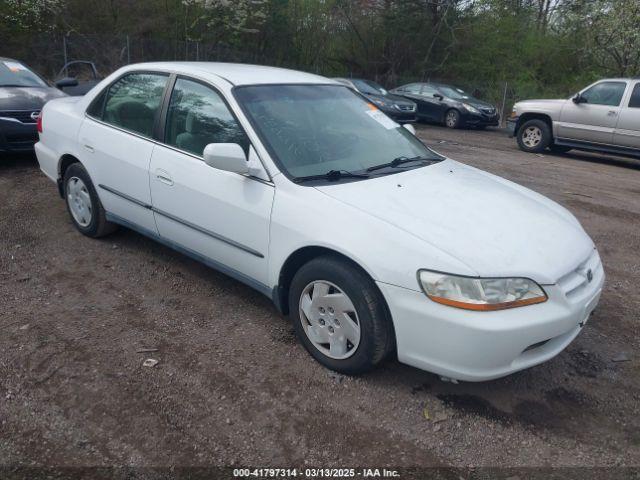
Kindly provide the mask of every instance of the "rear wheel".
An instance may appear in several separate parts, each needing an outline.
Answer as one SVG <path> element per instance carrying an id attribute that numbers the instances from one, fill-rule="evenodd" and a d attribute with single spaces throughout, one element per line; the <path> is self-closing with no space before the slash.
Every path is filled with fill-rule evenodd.
<path id="1" fill-rule="evenodd" d="M 446 127 L 450 128 L 455 129 L 460 127 L 460 113 L 454 109 L 449 109 L 445 115 L 445 119 L 444 123 Z"/>
<path id="2" fill-rule="evenodd" d="M 325 367 L 346 374 L 358 374 L 368 371 L 383 360 L 393 348 L 394 343 L 393 328 L 382 296 L 371 279 L 363 272 L 347 262 L 331 256 L 324 256 L 312 260 L 299 269 L 293 278 L 289 293 L 289 309 L 298 338 L 310 354 Z"/>
<path id="3" fill-rule="evenodd" d="M 545 121 L 537 119 L 533 119 L 525 122 L 519 129 L 517 135 L 517 141 L 521 150 L 532 153 L 539 153 L 545 150 L 552 142 L 552 136 L 549 126 Z"/>
<path id="4" fill-rule="evenodd" d="M 95 238 L 100 237 L 111 233 L 117 229 L 117 225 L 107 221 L 104 210 L 86 169 L 79 163 L 74 163 L 68 167 L 65 172 L 63 181 L 64 191 L 64 196 L 70 216 L 75 227 L 83 234 Z"/>

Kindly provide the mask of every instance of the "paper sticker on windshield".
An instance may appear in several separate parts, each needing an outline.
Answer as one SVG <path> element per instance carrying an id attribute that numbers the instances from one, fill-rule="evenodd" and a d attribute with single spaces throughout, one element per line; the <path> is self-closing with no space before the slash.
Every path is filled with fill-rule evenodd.
<path id="1" fill-rule="evenodd" d="M 8 61 L 4 61 L 3 63 L 10 71 L 14 72 L 18 72 L 27 69 L 21 64 L 16 62 Z"/>
<path id="2" fill-rule="evenodd" d="M 391 129 L 398 128 L 400 124 L 398 124 L 392 120 L 379 110 L 370 110 L 366 112 L 369 116 L 380 124 L 387 129 Z"/>

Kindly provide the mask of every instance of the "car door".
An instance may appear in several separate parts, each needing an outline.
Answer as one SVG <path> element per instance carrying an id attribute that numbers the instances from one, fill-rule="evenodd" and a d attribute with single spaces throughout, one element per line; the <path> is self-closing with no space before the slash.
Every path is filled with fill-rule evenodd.
<path id="1" fill-rule="evenodd" d="M 423 99 L 420 93 L 422 89 L 422 84 L 418 83 L 410 84 L 398 88 L 391 92 L 400 95 L 415 102 L 417 107 L 416 108 L 417 115 L 421 119 L 425 118 L 424 105 Z"/>
<path id="2" fill-rule="evenodd" d="M 229 108 L 221 93 L 210 85 L 185 77 L 177 77 L 164 112 L 164 144 L 157 145 L 153 152 L 150 167 L 150 182 L 154 214 L 160 236 L 192 254 L 197 254 L 203 261 L 264 291 L 267 280 L 267 254 L 269 243 L 269 222 L 275 187 L 268 181 L 216 169 L 204 163 L 202 157 L 205 146 L 211 143 L 239 143 L 251 156 L 255 154 L 244 131 Z"/>
<path id="3" fill-rule="evenodd" d="M 580 93 L 583 100 L 580 104 L 570 100 L 565 102 L 563 107 L 558 125 L 558 136 L 565 139 L 612 145 L 614 132 L 618 121 L 621 109 L 621 102 L 628 83 L 624 81 L 603 81 L 593 85 Z"/>
<path id="4" fill-rule="evenodd" d="M 422 83 L 413 83 L 406 86 L 403 91 L 402 95 L 415 102 L 416 102 L 416 113 L 419 119 L 423 120 L 427 120 L 431 118 L 429 103 L 425 101 L 424 97 L 422 94 Z"/>
<path id="5" fill-rule="evenodd" d="M 432 85 L 428 84 L 423 84 L 421 92 L 423 107 L 423 111 L 425 115 L 430 121 L 441 122 L 444 117 L 444 113 L 446 109 L 446 105 L 443 94 Z"/>
<path id="6" fill-rule="evenodd" d="M 618 146 L 640 149 L 640 80 L 631 86 L 632 89 L 628 99 L 623 102 L 623 106 L 620 112 L 619 118 L 614 135 L 614 144 Z"/>
<path id="7" fill-rule="evenodd" d="M 152 139 L 155 125 L 159 120 L 160 109 L 169 74 L 150 72 L 134 72 L 125 75 L 104 90 L 89 107 L 78 137 L 85 155 L 84 164 L 90 175 L 106 212 L 152 234 L 157 234 L 156 224 L 151 210 L 151 197 L 149 185 L 149 165 L 154 145 Z"/>

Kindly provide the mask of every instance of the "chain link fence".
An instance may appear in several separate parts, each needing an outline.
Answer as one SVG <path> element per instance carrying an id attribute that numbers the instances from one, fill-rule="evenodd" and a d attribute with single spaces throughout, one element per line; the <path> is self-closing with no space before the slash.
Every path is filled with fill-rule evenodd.
<path id="1" fill-rule="evenodd" d="M 258 53 L 239 50 L 226 45 L 215 45 L 192 41 L 175 41 L 123 35 L 62 35 L 52 34 L 35 35 L 31 38 L 28 46 L 13 45 L 2 48 L 2 55 L 10 56 L 21 60 L 49 80 L 54 80 L 66 72 L 60 72 L 67 62 L 82 60 L 94 62 L 101 76 L 106 76 L 118 68 L 131 63 L 155 61 L 215 61 L 253 63 L 264 64 L 269 63 L 269 59 Z"/>
<path id="2" fill-rule="evenodd" d="M 100 77 L 104 77 L 122 66 L 132 63 L 155 61 L 204 61 L 235 62 L 282 66 L 296 69 L 296 64 L 278 59 L 271 58 L 256 51 L 245 51 L 222 44 L 211 44 L 193 41 L 179 41 L 123 35 L 111 35 L 81 34 L 63 35 L 52 33 L 33 36 L 28 45 L 5 45 L 0 53 L 22 60 L 46 78 L 53 81 L 69 75 L 87 79 L 91 73 L 89 69 L 77 66 L 68 71 L 63 71 L 63 66 L 68 62 L 81 60 L 94 62 Z M 464 89 L 469 93 L 496 106 L 503 120 L 508 116 L 514 103 L 522 98 L 510 82 L 462 81 L 450 78 L 430 78 L 426 80 L 450 84 Z M 394 77 L 382 76 L 373 79 L 389 88 L 422 80 L 418 78 L 403 75 Z"/>

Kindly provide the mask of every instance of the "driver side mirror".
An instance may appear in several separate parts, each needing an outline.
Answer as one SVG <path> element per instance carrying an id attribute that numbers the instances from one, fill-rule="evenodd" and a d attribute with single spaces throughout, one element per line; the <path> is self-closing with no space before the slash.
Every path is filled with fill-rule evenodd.
<path id="1" fill-rule="evenodd" d="M 587 103 L 587 100 L 580 94 L 582 93 L 576 93 L 572 100 L 575 104 Z"/>
<path id="2" fill-rule="evenodd" d="M 249 173 L 249 165 L 244 151 L 240 145 L 235 143 L 211 143 L 206 146 L 203 153 L 203 159 L 206 164 L 212 167 L 220 170 L 243 174 Z"/>
<path id="3" fill-rule="evenodd" d="M 434 97 L 439 100 L 441 101 L 445 98 L 440 94 L 437 93 L 433 94 L 433 96 Z"/>
<path id="4" fill-rule="evenodd" d="M 79 83 L 77 79 L 73 77 L 66 77 L 62 79 L 55 82 L 55 84 L 56 88 L 61 89 L 70 87 L 74 87 L 78 86 Z"/>

